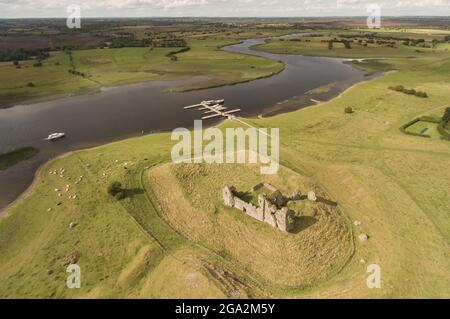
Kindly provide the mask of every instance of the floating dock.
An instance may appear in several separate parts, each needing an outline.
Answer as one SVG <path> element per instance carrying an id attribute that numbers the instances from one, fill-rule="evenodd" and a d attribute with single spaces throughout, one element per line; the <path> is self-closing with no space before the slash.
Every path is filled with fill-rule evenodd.
<path id="1" fill-rule="evenodd" d="M 220 100 L 216 100 L 204 101 L 198 104 L 184 107 L 185 110 L 197 108 L 200 111 L 204 111 L 204 116 L 200 119 L 205 120 L 220 117 L 231 119 L 235 117 L 234 114 L 242 110 L 238 108 L 230 110 L 224 106 L 225 99 Z"/>

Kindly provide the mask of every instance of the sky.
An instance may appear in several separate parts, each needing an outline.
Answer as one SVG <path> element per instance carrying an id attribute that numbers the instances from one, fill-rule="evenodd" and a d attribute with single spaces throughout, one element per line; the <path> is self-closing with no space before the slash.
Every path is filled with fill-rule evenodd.
<path id="1" fill-rule="evenodd" d="M 82 17 L 297 17 L 332 16 L 367 16 L 367 5 L 375 3 L 381 6 L 383 16 L 398 16 L 409 15 L 422 16 L 429 15 L 450 16 L 450 0 L 0 0 L 0 18 L 49 17 L 66 17 L 68 5 L 75 4 L 81 6 Z"/>

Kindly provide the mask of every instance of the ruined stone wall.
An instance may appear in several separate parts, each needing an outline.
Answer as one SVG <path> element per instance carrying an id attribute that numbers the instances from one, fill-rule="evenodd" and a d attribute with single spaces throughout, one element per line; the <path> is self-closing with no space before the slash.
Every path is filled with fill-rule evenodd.
<path id="1" fill-rule="evenodd" d="M 288 232 L 292 231 L 294 227 L 294 223 L 293 223 L 295 216 L 296 215 L 294 211 L 287 209 L 289 208 L 284 208 L 278 211 L 277 211 L 275 215 L 278 227 L 281 231 Z"/>
<path id="2" fill-rule="evenodd" d="M 275 206 L 272 204 L 264 197 L 263 207 L 264 209 L 264 221 L 273 227 L 277 228 L 276 218 L 275 218 L 274 214 L 277 210 Z"/>
<path id="3" fill-rule="evenodd" d="M 235 204 L 235 208 L 240 210 L 250 216 L 254 218 L 262 221 L 263 219 L 263 215 L 261 210 L 257 207 L 240 199 L 236 197 L 234 198 Z"/>
<path id="4" fill-rule="evenodd" d="M 255 210 L 246 213 L 250 216 L 260 221 L 263 221 L 264 219 L 264 214 L 261 208 L 257 207 L 255 207 Z"/>
<path id="5" fill-rule="evenodd" d="M 224 201 L 225 205 L 238 209 L 253 218 L 267 223 L 273 227 L 285 232 L 289 232 L 293 227 L 293 221 L 296 213 L 286 208 L 278 210 L 276 206 L 269 201 L 264 195 L 260 195 L 258 199 L 259 207 L 254 206 L 254 205 L 234 196 L 235 189 L 233 188 L 226 187 L 223 192 Z"/>

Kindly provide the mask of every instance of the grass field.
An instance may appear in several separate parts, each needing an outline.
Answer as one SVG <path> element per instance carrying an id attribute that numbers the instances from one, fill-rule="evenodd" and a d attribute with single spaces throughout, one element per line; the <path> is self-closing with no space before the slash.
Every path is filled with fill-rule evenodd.
<path id="1" fill-rule="evenodd" d="M 350 39 L 352 49 L 347 49 L 343 43 L 334 42 L 332 50 L 328 49 L 328 41 L 338 38 L 341 33 L 330 33 L 319 37 L 311 36 L 299 37 L 298 41 L 278 39 L 272 39 L 263 44 L 255 46 L 254 49 L 273 53 L 286 54 L 298 54 L 310 56 L 321 56 L 351 58 L 395 58 L 399 57 L 406 58 L 417 58 L 430 55 L 438 55 L 440 50 L 445 50 L 445 44 L 440 46 L 427 48 L 416 46 L 404 46 L 400 40 L 396 41 L 395 48 L 388 47 L 386 44 L 366 43 L 367 39 L 355 33 L 355 37 Z M 383 35 L 396 35 L 400 37 L 425 38 L 428 42 L 435 38 L 440 39 L 442 36 L 437 35 L 433 37 L 424 37 L 423 35 L 411 34 L 399 34 L 392 33 Z M 357 42 L 361 39 L 366 39 L 361 43 Z"/>
<path id="2" fill-rule="evenodd" d="M 81 50 L 73 51 L 71 60 L 69 53 L 60 51 L 52 53 L 50 58 L 43 61 L 43 67 L 33 67 L 35 60 L 20 62 L 21 68 L 16 68 L 12 62 L 0 62 L 0 107 L 5 107 L 24 102 L 29 102 L 97 91 L 103 87 L 114 86 L 143 81 L 180 79 L 193 76 L 205 76 L 209 79 L 200 83 L 193 83 L 188 86 L 177 88 L 177 90 L 188 90 L 243 82 L 258 78 L 270 76 L 283 70 L 284 66 L 279 62 L 257 57 L 226 52 L 221 51 L 218 47 L 237 42 L 240 38 L 223 37 L 219 36 L 202 39 L 194 38 L 187 40 L 191 50 L 177 55 L 178 61 L 173 61 L 166 55 L 181 48 L 130 48 Z M 86 76 L 73 75 L 67 71 L 74 68 Z"/>
<path id="3" fill-rule="evenodd" d="M 406 128 L 405 130 L 410 133 L 429 136 L 433 138 L 440 138 L 440 134 L 437 128 L 439 124 L 437 123 L 430 122 L 424 121 L 419 121 Z"/>
<path id="4" fill-rule="evenodd" d="M 174 167 L 168 164 L 172 142 L 169 134 L 154 134 L 69 154 L 43 165 L 25 198 L 6 209 L 9 216 L 0 222 L 0 297 L 234 297 L 413 298 L 450 298 L 450 255 L 448 250 L 450 237 L 450 170 L 450 143 L 440 139 L 424 139 L 402 133 L 399 128 L 412 119 L 427 115 L 441 116 L 450 99 L 450 53 L 443 49 L 409 59 L 398 56 L 387 61 L 397 70 L 374 80 L 357 84 L 332 101 L 298 111 L 269 118 L 245 120 L 255 126 L 280 128 L 282 171 L 270 181 L 292 190 L 294 184 L 307 189 L 313 184 L 337 204 L 342 216 L 349 220 L 347 230 L 339 220 L 329 224 L 331 233 L 322 235 L 324 225 L 320 221 L 294 235 L 285 235 L 222 206 L 218 192 L 225 182 L 247 189 L 257 179 L 251 168 L 222 166 Z M 71 290 L 65 288 L 65 264 L 75 260 L 82 268 L 82 289 Z M 371 290 L 366 287 L 367 264 L 379 264 L 382 271 L 382 288 Z M 120 203 L 106 193 L 107 184 L 120 180 L 131 196 Z M 397 84 L 427 92 L 430 98 L 422 99 L 388 90 Z M 355 251 L 348 255 L 348 233 L 352 237 Z M 358 240 L 359 233 L 368 233 L 369 241 L 362 243 Z M 327 235 L 336 238 L 328 247 L 323 241 Z M 272 270 L 282 266 L 287 270 L 278 276 Z M 349 105 L 356 111 L 348 115 L 343 111 Z M 224 122 L 219 127 L 223 129 L 238 123 Z M 313 245 L 319 247 L 316 255 L 310 255 Z M 338 237 L 335 225 L 342 225 Z M 288 252 L 285 256 L 272 247 Z M 85 176 L 79 184 L 75 184 L 81 175 Z M 360 221 L 362 226 L 355 226 L 353 221 Z"/>

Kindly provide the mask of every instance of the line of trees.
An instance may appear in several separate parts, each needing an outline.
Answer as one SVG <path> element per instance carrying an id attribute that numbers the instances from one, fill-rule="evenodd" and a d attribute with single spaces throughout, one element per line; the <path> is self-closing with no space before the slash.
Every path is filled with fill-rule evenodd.
<path id="1" fill-rule="evenodd" d="M 73 75 L 75 75 L 85 77 L 85 73 L 75 70 L 71 69 L 69 69 L 68 72 L 69 73 Z"/>
<path id="2" fill-rule="evenodd" d="M 153 47 L 180 47 L 182 48 L 187 47 L 187 43 L 185 39 L 179 38 L 172 38 L 170 39 L 151 39 L 150 41 L 150 45 Z"/>
<path id="3" fill-rule="evenodd" d="M 117 48 L 130 47 L 155 47 L 159 48 L 176 47 L 186 47 L 187 43 L 185 39 L 181 38 L 153 38 L 135 39 L 134 35 L 130 34 L 125 36 L 113 37 L 101 44 L 101 47 Z"/>
<path id="4" fill-rule="evenodd" d="M 22 48 L 17 50 L 13 49 L 8 49 L 0 51 L 0 60 L 1 62 L 12 61 L 19 61 L 26 60 L 34 58 L 38 60 L 42 60 L 46 59 L 50 56 L 48 52 L 47 51 L 42 49 L 26 50 Z"/>
<path id="5" fill-rule="evenodd" d="M 172 59 L 170 60 L 175 62 L 178 61 L 178 57 L 175 55 L 177 54 L 189 51 L 190 49 L 190 47 L 185 47 L 181 49 L 176 51 L 172 51 L 165 55 L 169 58 Z"/>
<path id="6" fill-rule="evenodd" d="M 391 90 L 404 93 L 410 95 L 412 95 L 423 98 L 427 98 L 428 96 L 429 95 L 425 92 L 421 91 L 417 91 L 414 89 L 408 89 L 402 86 L 403 85 L 398 85 L 396 86 L 392 86 L 388 88 L 391 89 Z"/>

